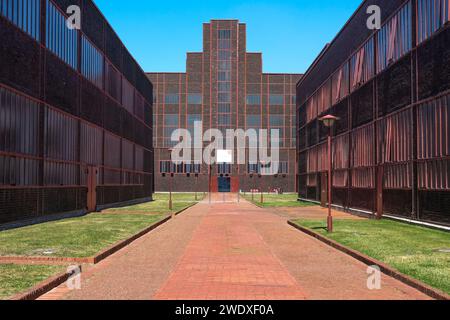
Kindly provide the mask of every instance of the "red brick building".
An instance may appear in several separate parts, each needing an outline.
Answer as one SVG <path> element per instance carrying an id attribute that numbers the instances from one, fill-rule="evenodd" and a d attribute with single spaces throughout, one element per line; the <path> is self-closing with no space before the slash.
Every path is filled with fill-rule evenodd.
<path id="1" fill-rule="evenodd" d="M 262 53 L 249 53 L 246 49 L 246 25 L 236 20 L 214 20 L 203 25 L 203 52 L 187 54 L 186 73 L 147 73 L 154 86 L 154 134 L 153 138 L 155 151 L 155 190 L 160 191 L 168 191 L 171 183 L 174 191 L 192 191 L 196 188 L 201 191 L 209 191 L 209 166 L 205 164 L 198 166 L 187 163 L 178 166 L 172 165 L 169 149 L 175 145 L 170 139 L 174 129 L 182 128 L 193 129 L 195 121 L 203 121 L 203 132 L 213 127 L 221 130 L 238 128 L 245 129 L 280 129 L 280 171 L 269 176 L 261 175 L 263 169 L 260 163 L 247 163 L 243 165 L 212 165 L 212 191 L 231 191 L 257 189 L 267 190 L 277 188 L 292 192 L 296 191 L 295 180 L 296 173 L 295 86 L 302 75 L 294 74 L 263 74 Z"/>

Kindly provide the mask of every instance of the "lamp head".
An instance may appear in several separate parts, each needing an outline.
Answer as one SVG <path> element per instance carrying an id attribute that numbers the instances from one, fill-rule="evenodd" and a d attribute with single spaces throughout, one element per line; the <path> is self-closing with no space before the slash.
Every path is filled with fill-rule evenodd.
<path id="1" fill-rule="evenodd" d="M 335 123 L 335 122 L 339 120 L 339 118 L 335 116 L 331 115 L 326 115 L 326 116 L 319 118 L 319 122 L 320 121 L 327 127 L 332 127 Z"/>

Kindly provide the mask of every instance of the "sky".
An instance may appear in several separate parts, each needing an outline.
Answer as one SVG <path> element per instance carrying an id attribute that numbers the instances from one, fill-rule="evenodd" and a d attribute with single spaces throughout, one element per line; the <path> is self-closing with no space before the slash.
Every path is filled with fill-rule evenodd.
<path id="1" fill-rule="evenodd" d="M 331 41 L 363 0 L 282 0 L 278 1 L 258 0 L 203 0 L 173 1 L 135 0 L 93 0 L 97 5 L 130 52 L 146 72 L 186 72 L 186 52 L 202 52 L 202 24 L 213 19 L 237 19 L 247 24 L 247 52 L 263 52 L 263 71 L 267 73 L 304 73 L 327 43 Z"/>

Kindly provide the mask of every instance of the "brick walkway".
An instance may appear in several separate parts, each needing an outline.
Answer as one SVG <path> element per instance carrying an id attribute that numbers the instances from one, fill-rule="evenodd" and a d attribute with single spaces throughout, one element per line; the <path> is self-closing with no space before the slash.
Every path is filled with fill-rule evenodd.
<path id="1" fill-rule="evenodd" d="M 271 210 L 261 209 L 243 200 L 239 204 L 230 202 L 221 204 L 222 196 L 214 196 L 212 206 L 206 201 L 188 210 L 173 220 L 140 239 L 130 246 L 83 273 L 82 290 L 70 292 L 62 286 L 41 298 L 46 299 L 242 299 L 246 300 L 255 299 L 427 299 L 426 296 L 394 279 L 383 275 L 381 290 L 371 291 L 367 289 L 367 266 L 352 258 L 288 226 L 285 217 L 276 214 Z"/>

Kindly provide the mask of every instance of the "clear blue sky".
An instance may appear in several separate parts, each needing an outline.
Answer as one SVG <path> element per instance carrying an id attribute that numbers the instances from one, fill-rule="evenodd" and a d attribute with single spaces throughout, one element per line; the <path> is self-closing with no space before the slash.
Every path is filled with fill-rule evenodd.
<path id="1" fill-rule="evenodd" d="M 306 70 L 327 42 L 331 41 L 362 1 L 358 0 L 240 0 L 209 0 L 173 1 L 135 0 L 122 1 L 116 0 L 94 0 L 129 50 L 146 72 L 185 72 L 186 52 L 195 52 L 202 51 L 202 24 L 212 19 L 238 19 L 247 25 L 247 51 L 263 52 L 264 72 L 302 73 Z"/>

